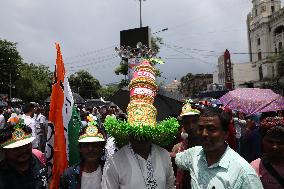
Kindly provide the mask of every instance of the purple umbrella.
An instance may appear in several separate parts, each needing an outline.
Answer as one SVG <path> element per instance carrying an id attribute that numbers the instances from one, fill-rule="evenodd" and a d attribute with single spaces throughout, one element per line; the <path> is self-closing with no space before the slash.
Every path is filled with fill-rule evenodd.
<path id="1" fill-rule="evenodd" d="M 223 104 L 225 108 L 230 108 L 228 109 L 240 111 L 248 115 L 251 115 L 260 112 L 266 112 L 280 110 L 284 110 L 284 98 L 280 95 L 275 93 L 271 90 L 270 89 L 248 88 L 240 88 L 229 92 L 221 97 L 220 100 Z"/>

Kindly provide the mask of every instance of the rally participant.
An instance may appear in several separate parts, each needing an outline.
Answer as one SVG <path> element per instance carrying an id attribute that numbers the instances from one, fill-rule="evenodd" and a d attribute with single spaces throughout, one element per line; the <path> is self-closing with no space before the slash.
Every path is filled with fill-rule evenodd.
<path id="1" fill-rule="evenodd" d="M 45 164 L 42 158 L 43 154 L 37 150 L 35 154 L 32 151 L 32 143 L 36 138 L 32 136 L 32 132 L 31 128 L 25 125 L 22 119 L 18 124 L 14 125 L 8 125 L 1 131 L 0 136 L 0 143 L 3 149 L 4 155 L 4 160 L 0 164 L 0 188 L 7 189 L 45 189 L 47 186 L 47 174 Z"/>
<path id="2" fill-rule="evenodd" d="M 197 145 L 198 143 L 198 137 L 196 131 L 198 118 L 200 114 L 200 111 L 196 109 L 191 108 L 191 106 L 188 101 L 182 108 L 182 111 L 179 117 L 178 117 L 182 122 L 181 142 L 175 145 L 172 150 L 171 155 L 171 157 L 175 158 L 176 154 L 185 150 L 189 148 L 189 147 L 193 147 Z M 189 184 L 190 181 L 188 173 L 187 173 L 183 170 L 178 168 L 176 171 L 176 179 L 175 186 L 176 184 L 176 189 L 180 189 L 187 188 Z"/>
<path id="3" fill-rule="evenodd" d="M 33 103 L 27 103 L 23 108 L 23 112 L 22 119 L 24 119 L 24 123 L 32 129 L 32 136 L 36 138 L 35 139 L 32 143 L 33 148 L 38 148 L 39 146 L 39 139 L 37 133 L 37 127 L 36 122 L 33 118 L 35 113 L 37 109 L 35 104 Z"/>
<path id="4" fill-rule="evenodd" d="M 105 143 L 105 137 L 102 132 L 97 126 L 96 121 L 92 121 L 87 124 L 89 125 L 82 128 L 79 135 L 79 149 L 81 157 L 81 162 L 65 170 L 61 178 L 60 183 L 60 189 L 101 189 L 102 170 L 104 165 L 102 158 L 104 154 Z"/>
<path id="5" fill-rule="evenodd" d="M 2 129 L 4 127 L 5 123 L 5 119 L 4 114 L 3 116 L 4 111 L 2 107 L 0 107 L 0 129 Z"/>
<path id="6" fill-rule="evenodd" d="M 174 175 L 172 165 L 169 154 L 166 150 L 157 145 L 165 145 L 169 144 L 177 132 L 179 126 L 177 120 L 174 118 L 170 118 L 159 123 L 156 123 L 156 117 L 157 111 L 153 104 L 157 88 L 155 81 L 155 74 L 154 69 L 150 62 L 144 59 L 138 66 L 133 78 L 130 83 L 130 102 L 127 108 L 127 122 L 119 120 L 114 116 L 108 116 L 104 123 L 107 132 L 114 137 L 119 147 L 123 146 L 120 150 L 115 153 L 106 163 L 104 170 L 102 182 L 102 188 L 107 189 L 135 188 L 136 189 L 174 189 Z"/>
<path id="7" fill-rule="evenodd" d="M 191 181 L 191 188 L 195 189 L 196 188 L 210 189 L 214 188 L 218 189 L 225 188 L 231 188 L 238 189 L 244 188 L 248 189 L 252 188 L 259 189 L 263 188 L 261 182 L 252 167 L 246 161 L 227 145 L 225 141 L 228 136 L 228 132 L 230 120 L 229 115 L 218 108 L 209 107 L 204 109 L 200 116 L 198 123 L 198 128 L 197 133 L 200 137 L 201 146 L 197 146 L 184 151 L 176 155 L 176 164 L 181 168 L 190 171 Z"/>
<path id="8" fill-rule="evenodd" d="M 268 117 L 261 122 L 261 126 L 260 128 L 262 141 L 263 153 L 262 157 L 254 160 L 251 164 L 259 176 L 261 180 L 264 187 L 265 188 L 273 189 L 284 188 L 284 158 L 283 160 L 284 154 L 284 117 Z"/>

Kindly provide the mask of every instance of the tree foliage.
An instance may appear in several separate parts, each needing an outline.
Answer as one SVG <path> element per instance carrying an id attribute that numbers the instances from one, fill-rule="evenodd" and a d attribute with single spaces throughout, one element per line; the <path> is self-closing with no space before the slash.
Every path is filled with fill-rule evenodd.
<path id="1" fill-rule="evenodd" d="M 0 39 L 0 74 L 1 72 L 0 79 L 0 93 L 4 93 L 8 94 L 9 93 L 10 81 L 10 74 L 11 76 L 11 81 L 12 87 L 15 83 L 19 78 L 19 65 L 21 64 L 22 60 L 21 56 L 17 50 L 17 43 L 12 42 L 5 40 Z"/>
<path id="2" fill-rule="evenodd" d="M 100 96 L 104 98 L 106 100 L 110 100 L 111 97 L 119 90 L 119 86 L 117 85 L 110 85 L 112 86 L 103 87 L 99 90 Z"/>
<path id="3" fill-rule="evenodd" d="M 189 95 L 190 87 L 189 89 L 190 85 L 191 84 L 189 84 L 193 78 L 195 76 L 191 73 L 188 73 L 180 79 L 181 84 L 178 90 L 185 96 L 189 96 L 190 94 Z"/>
<path id="4" fill-rule="evenodd" d="M 153 51 L 157 54 L 160 52 L 160 44 L 163 44 L 163 41 L 161 37 L 152 37 L 151 40 L 151 47 Z"/>
<path id="5" fill-rule="evenodd" d="M 20 76 L 18 80 L 17 79 L 15 87 L 17 94 L 17 96 L 27 102 L 32 101 L 39 102 L 43 101 L 50 95 L 51 91 L 52 81 L 53 77 L 53 73 L 51 72 L 47 66 L 43 65 L 27 64 L 29 63 L 23 63 L 19 65 Z"/>
<path id="6" fill-rule="evenodd" d="M 100 82 L 88 72 L 84 70 L 80 70 L 80 71 L 70 75 L 69 80 L 70 86 L 73 92 L 76 92 L 84 98 L 86 99 L 97 98 L 99 97 L 99 91 L 101 88 Z"/>
<path id="7" fill-rule="evenodd" d="M 272 63 L 276 63 L 276 73 L 275 77 L 270 80 L 262 85 L 263 88 L 267 88 L 271 89 L 277 93 L 284 94 L 284 51 L 282 50 L 277 55 L 269 57 L 269 59 Z"/>

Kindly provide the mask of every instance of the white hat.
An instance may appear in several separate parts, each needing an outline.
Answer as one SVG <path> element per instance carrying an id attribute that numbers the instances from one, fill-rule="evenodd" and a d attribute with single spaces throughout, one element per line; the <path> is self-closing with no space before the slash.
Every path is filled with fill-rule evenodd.
<path id="1" fill-rule="evenodd" d="M 35 137 L 30 137 L 28 138 L 27 138 L 20 140 L 17 141 L 4 146 L 3 147 L 3 148 L 8 149 L 10 149 L 20 147 L 30 143 L 34 141 Z"/>
<path id="2" fill-rule="evenodd" d="M 16 148 L 22 146 L 23 146 L 30 143 L 34 141 L 35 137 L 32 136 L 31 133 L 26 133 L 23 129 L 23 124 L 21 121 L 16 125 L 12 125 L 10 126 L 14 128 L 12 134 L 11 138 L 10 138 L 5 141 L 1 143 L 1 146 L 6 149 Z M 5 132 L 4 130 L 3 132 Z M 8 132 L 10 132 L 9 130 Z"/>
<path id="3" fill-rule="evenodd" d="M 191 105 L 188 103 L 187 103 L 182 107 L 182 111 L 181 113 L 178 117 L 178 119 L 179 119 L 181 120 L 183 116 L 190 115 L 200 115 L 200 111 L 196 109 L 191 108 Z"/>

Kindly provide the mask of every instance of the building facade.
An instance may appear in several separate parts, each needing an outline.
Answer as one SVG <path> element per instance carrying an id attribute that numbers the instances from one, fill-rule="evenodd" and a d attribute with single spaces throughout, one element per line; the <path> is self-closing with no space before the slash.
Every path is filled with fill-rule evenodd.
<path id="1" fill-rule="evenodd" d="M 233 62 L 235 63 L 231 63 L 231 75 L 233 84 L 233 88 L 237 88 L 244 87 L 246 83 L 253 83 L 258 80 L 257 74 L 258 70 L 255 66 L 253 66 L 251 62 L 245 63 L 239 63 Z M 213 72 L 213 83 L 219 85 L 219 89 L 221 85 L 224 89 L 228 89 L 226 86 L 226 72 L 225 74 L 226 69 L 224 57 L 224 55 L 220 55 L 218 59 L 217 69 Z"/>
<path id="2" fill-rule="evenodd" d="M 254 77 L 256 78 L 255 87 L 259 85 L 264 81 L 268 79 L 272 79 L 276 76 L 277 72 L 277 67 L 276 63 L 272 63 L 270 57 L 275 55 L 281 51 L 283 47 L 284 39 L 284 10 L 281 6 L 281 0 L 252 0 L 253 7 L 251 12 L 247 16 L 248 41 L 250 57 L 250 61 L 252 62 L 252 66 L 256 68 Z"/>
<path id="3" fill-rule="evenodd" d="M 237 88 L 248 87 L 248 85 L 254 83 L 255 80 L 256 82 L 258 78 L 257 77 L 255 73 L 259 71 L 257 69 L 256 67 L 252 67 L 251 62 L 247 62 L 249 63 L 234 63 L 232 64 L 233 70 L 232 69 L 233 73 L 234 88 Z"/>
<path id="4" fill-rule="evenodd" d="M 185 83 L 181 85 L 182 89 L 181 90 L 183 94 L 183 96 L 188 97 L 190 97 L 197 94 L 201 92 L 207 91 L 208 84 L 209 85 L 213 83 L 213 74 L 197 74 L 195 75 L 194 75 Z"/>

